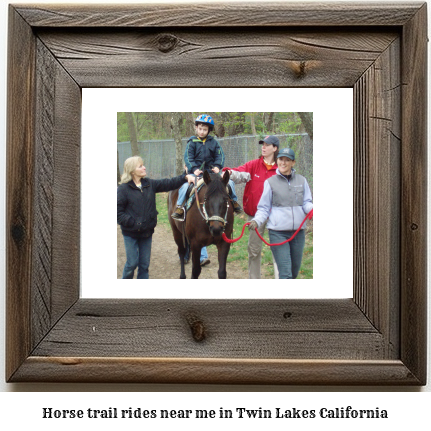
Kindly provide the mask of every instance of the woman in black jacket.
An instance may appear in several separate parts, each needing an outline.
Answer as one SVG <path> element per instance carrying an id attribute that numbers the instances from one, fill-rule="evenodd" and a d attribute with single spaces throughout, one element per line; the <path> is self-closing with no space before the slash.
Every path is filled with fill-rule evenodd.
<path id="1" fill-rule="evenodd" d="M 122 279 L 132 279 L 136 268 L 138 267 L 137 279 L 148 279 L 152 240 L 152 236 L 157 222 L 157 215 L 155 193 L 178 189 L 184 182 L 193 182 L 193 177 L 185 174 L 169 179 L 153 180 L 146 177 L 146 170 L 141 157 L 135 156 L 127 159 L 124 164 L 124 170 L 120 184 L 117 189 L 117 223 L 121 226 L 125 247 L 127 260 L 123 272 Z"/>

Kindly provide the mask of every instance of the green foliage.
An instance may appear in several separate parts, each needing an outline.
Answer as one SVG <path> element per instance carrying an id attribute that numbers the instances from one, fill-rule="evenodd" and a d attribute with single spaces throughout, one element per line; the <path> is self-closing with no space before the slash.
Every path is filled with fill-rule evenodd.
<path id="1" fill-rule="evenodd" d="M 117 115 L 117 142 L 121 142 L 130 141 L 130 138 L 126 120 L 126 117 L 124 112 L 118 112 Z"/>
<path id="2" fill-rule="evenodd" d="M 167 198 L 168 194 L 166 193 L 160 193 L 156 194 L 156 206 L 158 213 L 157 219 L 158 223 L 170 229 L 169 215 L 168 212 Z"/>
<path id="3" fill-rule="evenodd" d="M 234 112 L 216 112 L 211 114 L 213 115 L 217 125 L 223 125 L 225 136 L 244 135 L 254 134 L 253 126 L 258 135 L 298 133 L 304 130 L 301 120 L 298 114 L 294 112 L 278 112 L 272 113 L 272 121 L 268 123 L 268 113 Z M 136 122 L 138 140 L 167 139 L 172 138 L 171 117 L 171 113 L 167 112 L 139 112 L 133 114 Z M 124 111 L 117 113 L 117 141 L 122 142 L 130 140 Z M 182 137 L 189 137 L 193 133 L 193 123 L 196 113 L 181 113 L 183 117 L 180 126 Z"/>
<path id="4" fill-rule="evenodd" d="M 298 277 L 300 279 L 313 279 L 313 231 L 308 229 L 306 236 L 305 246 L 304 248 L 303 259 L 301 264 L 301 268 Z"/>
<path id="5" fill-rule="evenodd" d="M 297 133 L 301 132 L 302 121 L 301 120 L 297 113 L 283 113 L 284 115 L 280 118 L 279 127 L 279 133 L 284 134 L 293 133 Z"/>

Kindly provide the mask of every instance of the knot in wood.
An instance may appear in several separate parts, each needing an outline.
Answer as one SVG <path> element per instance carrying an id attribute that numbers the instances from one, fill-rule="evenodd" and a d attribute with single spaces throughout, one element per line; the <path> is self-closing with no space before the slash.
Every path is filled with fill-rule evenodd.
<path id="1" fill-rule="evenodd" d="M 187 321 L 189 325 L 192 335 L 192 336 L 195 341 L 200 342 L 204 341 L 206 337 L 206 329 L 204 324 L 201 319 L 200 319 L 193 315 L 189 315 L 191 316 L 187 316 Z"/>
<path id="2" fill-rule="evenodd" d="M 173 50 L 177 45 L 179 40 L 176 36 L 169 34 L 164 34 L 159 36 L 158 36 L 157 40 L 158 50 L 164 53 L 166 53 Z"/>
<path id="3" fill-rule="evenodd" d="M 291 66 L 291 68 L 295 74 L 297 78 L 301 78 L 305 77 L 306 73 L 307 63 L 306 61 L 301 61 L 299 62 L 293 62 Z"/>
<path id="4" fill-rule="evenodd" d="M 21 245 L 24 241 L 25 237 L 25 229 L 23 225 L 19 223 L 17 224 L 12 225 L 11 230 L 11 234 L 13 239 L 17 245 Z"/>
<path id="5" fill-rule="evenodd" d="M 412 223 L 411 226 L 411 230 L 417 230 L 418 229 L 418 225 L 416 223 Z"/>
<path id="6" fill-rule="evenodd" d="M 300 79 L 305 78 L 313 69 L 318 68 L 322 66 L 322 62 L 321 61 L 313 60 L 304 60 L 300 61 L 288 61 L 288 66 L 297 78 Z"/>

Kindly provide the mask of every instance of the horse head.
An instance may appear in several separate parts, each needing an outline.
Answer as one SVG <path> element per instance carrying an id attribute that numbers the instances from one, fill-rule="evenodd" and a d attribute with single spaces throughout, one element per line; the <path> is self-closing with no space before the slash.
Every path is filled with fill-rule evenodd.
<path id="1" fill-rule="evenodd" d="M 226 189 L 229 179 L 229 173 L 227 170 L 223 177 L 218 174 L 211 174 L 207 171 L 205 171 L 203 176 L 205 184 L 207 185 L 204 199 L 203 210 L 205 214 L 211 235 L 214 237 L 218 237 L 222 235 L 225 229 L 225 228 L 229 205 L 229 196 Z"/>

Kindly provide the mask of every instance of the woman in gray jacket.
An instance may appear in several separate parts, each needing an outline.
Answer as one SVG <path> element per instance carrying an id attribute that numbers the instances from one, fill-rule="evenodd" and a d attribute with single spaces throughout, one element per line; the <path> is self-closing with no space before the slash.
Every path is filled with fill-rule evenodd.
<path id="1" fill-rule="evenodd" d="M 297 174 L 294 168 L 295 164 L 295 154 L 292 149 L 286 148 L 279 151 L 277 158 L 277 170 L 275 175 L 265 181 L 262 195 L 257 208 L 257 212 L 248 228 L 253 231 L 268 219 L 267 226 L 271 244 L 279 244 L 292 237 L 300 226 L 306 216 L 313 208 L 311 192 L 305 177 Z M 295 279 L 299 273 L 305 242 L 306 221 L 294 238 L 285 244 L 271 247 L 273 255 L 278 267 L 280 279 Z"/>

